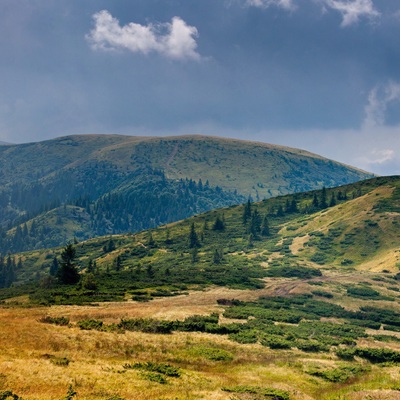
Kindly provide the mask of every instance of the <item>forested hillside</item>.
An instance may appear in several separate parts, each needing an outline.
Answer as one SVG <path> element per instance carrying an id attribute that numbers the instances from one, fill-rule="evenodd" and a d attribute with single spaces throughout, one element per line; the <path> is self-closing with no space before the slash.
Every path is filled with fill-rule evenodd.
<path id="1" fill-rule="evenodd" d="M 372 175 L 304 151 L 265 144 L 226 139 L 197 136 L 162 138 L 150 138 L 108 135 L 86 135 L 65 137 L 37 143 L 0 146 L 0 252 L 4 253 L 64 244 L 75 237 L 80 240 L 98 235 L 139 231 L 182 219 L 207 210 L 245 202 L 249 198 L 257 200 L 283 194 L 334 186 L 364 179 Z"/>

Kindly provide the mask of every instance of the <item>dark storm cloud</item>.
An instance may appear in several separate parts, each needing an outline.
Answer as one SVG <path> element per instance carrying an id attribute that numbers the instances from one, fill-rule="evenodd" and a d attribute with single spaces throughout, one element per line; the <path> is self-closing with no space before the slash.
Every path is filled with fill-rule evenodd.
<path id="1" fill-rule="evenodd" d="M 381 171 L 395 171 L 399 150 L 395 140 L 390 143 L 375 141 L 373 132 L 385 132 L 383 137 L 388 141 L 399 134 L 400 47 L 397 39 L 400 33 L 400 5 L 397 0 L 125 0 L 115 2 L 108 0 L 20 0 L 0 0 L 2 7 L 0 19 L 0 140 L 22 142 L 78 133 L 172 134 L 183 133 L 202 133 L 249 138 L 301 147 L 353 164 Z M 352 154 L 342 150 L 339 141 L 345 138 L 348 146 L 358 143 Z"/>

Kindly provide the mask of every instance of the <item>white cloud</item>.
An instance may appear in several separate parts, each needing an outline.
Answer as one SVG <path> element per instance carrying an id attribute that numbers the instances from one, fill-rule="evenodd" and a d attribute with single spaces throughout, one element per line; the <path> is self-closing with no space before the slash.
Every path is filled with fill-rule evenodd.
<path id="1" fill-rule="evenodd" d="M 384 149 L 380 150 L 374 149 L 366 156 L 368 157 L 360 157 L 359 160 L 360 161 L 367 165 L 371 166 L 375 164 L 381 165 L 393 160 L 393 159 L 395 155 L 395 151 L 392 149 Z"/>
<path id="2" fill-rule="evenodd" d="M 199 34 L 195 27 L 187 25 L 185 21 L 178 17 L 174 17 L 170 23 L 144 25 L 133 23 L 121 26 L 118 20 L 111 15 L 107 10 L 103 10 L 93 15 L 95 26 L 86 37 L 94 50 L 115 50 L 124 49 L 136 53 L 140 53 L 147 54 L 153 52 L 161 54 L 169 58 L 176 59 L 185 59 L 200 60 L 200 55 L 196 52 L 197 44 L 195 39 Z"/>
<path id="3" fill-rule="evenodd" d="M 389 82 L 386 86 L 376 87 L 369 93 L 368 99 L 368 103 L 365 109 L 365 115 L 364 126 L 368 127 L 383 126 L 385 123 L 386 111 L 389 104 L 396 101 L 400 101 L 400 84 L 395 82 Z"/>
<path id="4" fill-rule="evenodd" d="M 246 3 L 247 5 L 262 8 L 267 8 L 271 6 L 275 6 L 288 10 L 294 10 L 296 7 L 293 0 L 247 0 Z"/>
<path id="5" fill-rule="evenodd" d="M 358 22 L 360 17 L 377 18 L 380 14 L 375 8 L 372 0 L 321 0 L 324 5 L 328 7 L 341 13 L 343 18 L 341 25 L 342 27 L 346 27 Z"/>

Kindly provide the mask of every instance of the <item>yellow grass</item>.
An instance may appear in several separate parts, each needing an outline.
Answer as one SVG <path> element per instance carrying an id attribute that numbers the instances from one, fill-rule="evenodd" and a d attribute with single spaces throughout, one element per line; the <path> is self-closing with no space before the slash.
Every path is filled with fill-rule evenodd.
<path id="1" fill-rule="evenodd" d="M 243 345 L 230 341 L 226 336 L 196 333 L 174 333 L 170 335 L 156 335 L 137 332 L 115 333 L 92 331 L 83 331 L 74 326 L 66 327 L 45 324 L 38 321 L 43 316 L 68 316 L 72 323 L 85 318 L 97 318 L 109 322 L 117 322 L 121 318 L 152 317 L 162 319 L 181 319 L 194 314 L 206 314 L 223 311 L 215 304 L 218 298 L 238 298 L 244 300 L 252 300 L 263 294 L 276 292 L 278 287 L 284 287 L 286 291 L 300 290 L 293 281 L 285 283 L 277 280 L 268 284 L 266 288 L 258 291 L 243 291 L 215 288 L 205 291 L 192 292 L 186 296 L 158 299 L 145 304 L 130 302 L 101 304 L 97 307 L 81 306 L 60 306 L 29 308 L 0 308 L 0 391 L 10 390 L 27 400 L 64 399 L 70 384 L 77 393 L 76 399 L 112 399 L 114 395 L 124 399 L 190 399 L 205 399 L 226 400 L 236 398 L 231 394 L 220 389 L 242 385 L 259 386 L 287 390 L 293 400 L 315 400 L 334 399 L 333 394 L 343 387 L 306 375 L 304 367 L 309 363 L 334 366 L 339 361 L 332 354 L 310 355 L 294 350 L 289 351 L 274 351 L 260 345 Z M 143 371 L 123 369 L 124 363 L 149 362 L 170 363 L 180 368 L 183 374 L 178 378 L 167 378 L 168 384 L 149 381 Z M 391 388 L 399 378 L 399 368 L 393 367 L 382 373 L 386 383 L 381 386 L 377 383 L 356 390 L 354 396 L 362 389 L 368 389 L 368 393 L 379 389 L 385 395 L 393 395 Z M 232 361 L 212 361 L 202 354 L 203 348 L 220 348 L 234 355 Z M 70 362 L 69 366 L 58 366 L 51 361 L 51 357 L 68 358 Z M 357 400 L 363 397 L 345 397 Z M 357 379 L 351 385 L 357 386 Z"/>

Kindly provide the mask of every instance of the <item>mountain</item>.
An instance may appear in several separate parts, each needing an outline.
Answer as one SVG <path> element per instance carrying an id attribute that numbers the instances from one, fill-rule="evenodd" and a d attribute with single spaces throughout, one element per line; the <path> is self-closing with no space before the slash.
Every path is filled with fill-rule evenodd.
<path id="1" fill-rule="evenodd" d="M 339 187 L 282 196 L 211 211 L 171 224 L 135 234 L 115 235 L 95 238 L 62 248 L 36 250 L 0 259 L 0 283 L 14 274 L 18 279 L 12 287 L 0 290 L 1 336 L 4 340 L 3 357 L 10 364 L 5 389 L 34 398 L 51 388 L 54 398 L 62 398 L 63 393 L 76 391 L 83 398 L 114 398 L 133 399 L 145 393 L 148 398 L 180 398 L 184 386 L 186 398 L 213 398 L 301 400 L 364 399 L 398 399 L 398 379 L 400 316 L 399 302 L 400 176 L 376 178 Z M 80 271 L 80 283 L 63 285 L 55 277 L 56 260 L 70 248 L 77 253 L 72 262 Z M 83 378 L 68 390 L 69 380 L 62 379 L 66 373 Z M 23 386 L 19 377 L 25 370 Z"/>
<path id="2" fill-rule="evenodd" d="M 75 236 L 80 240 L 100 235 L 124 232 L 135 232 L 185 218 L 212 209 L 245 202 L 249 196 L 256 200 L 284 194 L 340 185 L 361 180 L 373 175 L 301 150 L 266 144 L 202 136 L 160 137 L 137 137 L 113 135 L 82 135 L 65 137 L 42 142 L 0 147 L 0 210 L 2 217 L 0 237 L 0 252 L 5 253 L 63 244 Z"/>

